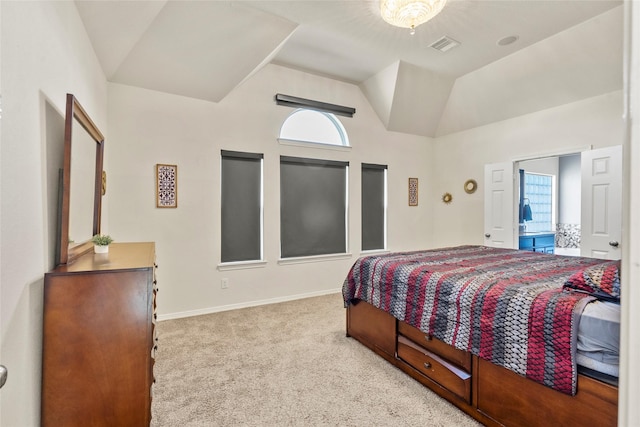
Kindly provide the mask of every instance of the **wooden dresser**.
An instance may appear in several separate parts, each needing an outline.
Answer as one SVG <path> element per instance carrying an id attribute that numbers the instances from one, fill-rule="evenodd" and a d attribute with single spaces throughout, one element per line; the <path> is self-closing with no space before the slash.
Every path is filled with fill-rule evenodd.
<path id="1" fill-rule="evenodd" d="M 153 366 L 156 347 L 155 328 L 155 243 L 113 243 L 107 254 L 85 254 L 72 263 L 60 266 L 45 275 L 42 383 L 42 426 L 149 426 L 151 419 L 151 389 L 153 381 Z"/>

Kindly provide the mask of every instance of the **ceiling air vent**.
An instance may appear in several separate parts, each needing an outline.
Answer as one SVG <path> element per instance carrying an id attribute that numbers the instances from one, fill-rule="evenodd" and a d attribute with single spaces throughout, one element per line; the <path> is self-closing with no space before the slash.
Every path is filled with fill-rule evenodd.
<path id="1" fill-rule="evenodd" d="M 460 45 L 461 43 L 447 36 L 445 36 L 430 45 L 430 47 L 442 52 L 446 52 Z"/>

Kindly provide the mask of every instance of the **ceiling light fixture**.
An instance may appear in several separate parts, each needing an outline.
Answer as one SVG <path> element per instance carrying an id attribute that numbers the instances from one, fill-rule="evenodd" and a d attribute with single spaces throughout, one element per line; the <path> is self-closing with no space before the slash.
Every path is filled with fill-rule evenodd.
<path id="1" fill-rule="evenodd" d="M 391 25 L 410 29 L 410 34 L 415 34 L 415 28 L 431 19 L 441 12 L 445 5 L 447 0 L 380 0 L 381 14 L 382 18 Z"/>

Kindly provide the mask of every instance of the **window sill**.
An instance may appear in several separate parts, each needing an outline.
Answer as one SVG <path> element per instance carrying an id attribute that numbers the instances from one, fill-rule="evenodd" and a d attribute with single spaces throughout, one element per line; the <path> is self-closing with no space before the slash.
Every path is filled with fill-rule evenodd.
<path id="1" fill-rule="evenodd" d="M 387 254 L 392 252 L 386 249 L 376 249 L 374 250 L 364 250 L 360 252 L 361 256 L 366 256 L 380 254 Z"/>
<path id="2" fill-rule="evenodd" d="M 327 150 L 331 150 L 342 151 L 346 152 L 351 151 L 351 147 L 349 146 L 336 145 L 317 142 L 303 141 L 292 140 L 286 139 L 278 138 L 279 143 L 282 145 L 286 145 L 299 147 L 312 148 Z"/>
<path id="3" fill-rule="evenodd" d="M 217 267 L 218 271 L 225 271 L 245 269 L 263 268 L 267 265 L 267 261 L 263 260 L 258 260 L 254 261 L 244 261 L 232 262 L 220 263 Z"/>
<path id="4" fill-rule="evenodd" d="M 352 253 L 343 253 L 341 254 L 337 254 L 321 255 L 300 257 L 284 258 L 278 259 L 278 265 L 302 264 L 303 263 L 311 263 L 337 260 L 348 259 L 352 257 Z"/>

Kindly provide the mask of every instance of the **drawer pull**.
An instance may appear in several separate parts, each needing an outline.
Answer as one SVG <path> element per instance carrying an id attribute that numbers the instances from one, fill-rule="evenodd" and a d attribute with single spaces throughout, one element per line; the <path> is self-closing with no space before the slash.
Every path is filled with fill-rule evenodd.
<path id="1" fill-rule="evenodd" d="M 430 369 L 432 365 L 430 364 L 432 363 L 426 362 L 425 361 L 424 366 L 426 369 Z"/>
<path id="2" fill-rule="evenodd" d="M 424 337 L 426 341 L 431 341 L 432 339 L 433 338 L 429 335 L 425 335 Z"/>

